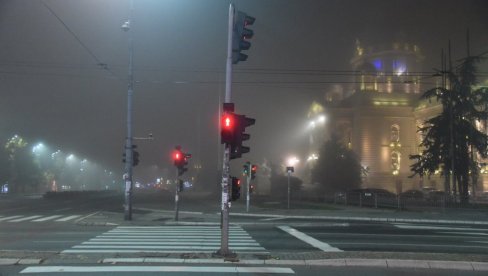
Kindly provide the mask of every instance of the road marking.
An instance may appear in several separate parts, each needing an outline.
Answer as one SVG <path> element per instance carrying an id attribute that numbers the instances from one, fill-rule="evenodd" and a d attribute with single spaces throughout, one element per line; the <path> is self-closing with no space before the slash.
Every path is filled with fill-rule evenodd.
<path id="1" fill-rule="evenodd" d="M 46 217 L 33 220 L 33 222 L 41 222 L 57 218 L 61 217 L 63 215 L 52 215 L 54 216 L 50 216 Z"/>
<path id="2" fill-rule="evenodd" d="M 306 235 L 306 234 L 288 226 L 278 226 L 278 228 L 299 239 L 309 244 L 314 247 L 319 249 L 325 252 L 341 252 L 344 251 L 334 247 L 333 247 L 328 244 L 318 240 L 310 236 Z"/>
<path id="3" fill-rule="evenodd" d="M 72 249 L 64 250 L 60 253 L 66 254 L 70 254 L 99 253 L 173 253 L 177 254 L 188 253 L 215 253 L 217 249 L 220 249 L 220 247 L 214 249 L 208 250 L 198 250 L 194 249 L 190 250 L 191 249 L 185 250 L 164 250 L 160 249 L 156 250 L 144 249 L 145 250 L 125 249 Z M 249 251 L 239 252 L 241 253 L 261 255 L 266 255 L 270 253 L 266 251 L 259 250 L 255 251 Z M 240 248 L 233 248 L 234 251 L 238 250 Z"/>
<path id="4" fill-rule="evenodd" d="M 268 218 L 260 219 L 260 221 L 274 221 L 279 220 L 286 219 L 286 217 L 271 217 L 273 218 Z"/>
<path id="5" fill-rule="evenodd" d="M 11 219 L 13 219 L 18 218 L 23 216 L 17 215 L 16 216 L 12 216 L 1 218 L 0 217 L 0 221 L 5 221 Z"/>
<path id="6" fill-rule="evenodd" d="M 155 239 L 135 238 L 126 239 L 116 238 L 105 238 L 93 238 L 88 241 L 93 242 L 117 242 L 121 241 L 130 242 L 175 242 L 179 241 L 198 242 L 202 241 L 201 237 L 194 237 L 172 238 L 159 238 Z M 250 237 L 242 238 L 237 239 L 237 238 L 230 237 L 229 240 L 232 242 L 257 242 Z M 209 239 L 207 238 L 203 240 L 206 242 L 219 242 L 222 240 L 219 238 L 215 238 Z"/>
<path id="7" fill-rule="evenodd" d="M 488 229 L 473 228 L 463 227 L 458 227 L 438 226 L 420 225 L 416 225 L 404 224 L 394 223 L 393 225 L 398 228 L 403 229 L 407 229 L 428 230 L 449 230 L 470 231 L 484 231 L 488 230 Z"/>
<path id="8" fill-rule="evenodd" d="M 445 232 L 437 232 L 435 233 L 449 234 L 466 235 L 483 236 L 488 236 L 488 234 L 487 233 L 475 232 L 466 232 L 452 231 L 449 231 Z"/>
<path id="9" fill-rule="evenodd" d="M 81 216 L 82 215 L 73 215 L 59 219 L 58 219 L 54 221 L 61 222 L 65 222 Z"/>
<path id="10" fill-rule="evenodd" d="M 19 273 L 43 273 L 66 272 L 185 272 L 208 273 L 263 273 L 286 274 L 294 274 L 293 270 L 289 268 L 277 267 L 250 267 L 228 266 L 224 267 L 220 266 L 148 266 L 39 266 L 35 267 L 27 267 Z"/>
<path id="11" fill-rule="evenodd" d="M 25 217 L 12 220 L 8 221 L 11 222 L 19 222 L 28 220 L 35 219 L 41 217 L 40 215 L 35 215 L 33 216 Z"/>
<path id="12" fill-rule="evenodd" d="M 104 233 L 72 247 L 71 250 L 65 250 L 61 253 L 103 253 L 122 252 L 126 253 L 145 252 L 183 253 L 204 252 L 214 252 L 220 248 L 220 235 L 221 230 L 219 226 L 205 227 L 178 226 L 174 227 L 159 226 L 153 227 L 129 227 L 125 226 L 115 228 Z M 232 251 L 250 253 L 250 251 L 263 254 L 268 252 L 243 229 L 240 227 L 232 227 L 229 238 L 229 244 Z"/>
<path id="13" fill-rule="evenodd" d="M 180 239 L 179 241 L 175 241 L 167 242 L 169 241 L 159 242 L 147 242 L 135 241 L 131 242 L 125 241 L 109 241 L 111 242 L 103 241 L 91 241 L 83 242 L 82 245 L 98 245 L 102 244 L 109 245 L 195 245 L 195 244 L 199 245 L 216 246 L 220 245 L 220 241 L 209 242 L 207 241 L 185 241 L 185 239 Z M 236 242 L 230 241 L 229 243 L 230 245 L 249 246 L 259 246 L 258 242 Z"/>

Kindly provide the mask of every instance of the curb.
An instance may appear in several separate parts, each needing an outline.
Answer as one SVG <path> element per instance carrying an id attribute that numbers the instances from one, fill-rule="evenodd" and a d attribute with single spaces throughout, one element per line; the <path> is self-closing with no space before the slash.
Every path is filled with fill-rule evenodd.
<path id="1" fill-rule="evenodd" d="M 326 259 L 304 260 L 258 260 L 246 259 L 242 260 L 210 259 L 188 259 L 166 258 L 107 258 L 99 261 L 99 263 L 107 264 L 130 263 L 168 263 L 191 264 L 212 264 L 253 265 L 280 265 L 303 266 L 323 266 L 346 267 L 374 267 L 390 269 L 397 268 L 433 269 L 463 270 L 464 271 L 488 271 L 488 262 L 445 261 L 401 260 L 403 259 L 359 259 L 355 258 L 347 259 Z"/>

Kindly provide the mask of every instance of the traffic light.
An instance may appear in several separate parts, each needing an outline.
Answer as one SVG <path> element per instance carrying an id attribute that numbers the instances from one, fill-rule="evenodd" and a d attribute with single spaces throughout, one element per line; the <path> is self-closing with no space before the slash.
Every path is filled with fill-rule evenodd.
<path id="1" fill-rule="evenodd" d="M 240 183 L 240 179 L 236 177 L 231 177 L 231 201 L 234 201 L 240 198 L 240 188 L 241 190 Z"/>
<path id="2" fill-rule="evenodd" d="M 242 142 L 250 139 L 250 135 L 245 132 L 247 127 L 255 124 L 255 119 L 244 116 L 246 115 L 241 115 L 235 114 L 236 119 L 237 117 L 234 138 L 234 142 L 231 148 L 230 159 L 234 159 L 242 157 L 242 154 L 250 152 L 250 148 L 246 146 L 243 146 Z"/>
<path id="3" fill-rule="evenodd" d="M 134 167 L 138 165 L 139 163 L 139 152 L 135 150 L 137 147 L 137 145 L 132 145 L 132 164 Z"/>
<path id="4" fill-rule="evenodd" d="M 247 15 L 246 13 L 239 11 L 238 10 L 235 19 L 233 28 L 232 53 L 232 63 L 236 64 L 240 61 L 246 61 L 248 57 L 246 54 L 241 53 L 242 50 L 247 50 L 251 47 L 251 43 L 247 40 L 253 38 L 253 30 L 247 29 L 246 27 L 253 24 L 255 20 L 255 18 Z"/>
<path id="5" fill-rule="evenodd" d="M 246 177 L 250 176 L 250 165 L 251 165 L 249 161 L 245 163 L 243 167 L 243 176 L 247 176 Z"/>
<path id="6" fill-rule="evenodd" d="M 184 183 L 183 180 L 179 179 L 181 180 L 178 180 L 178 185 L 177 189 L 178 188 L 180 192 L 183 191 L 184 187 Z"/>
<path id="7" fill-rule="evenodd" d="M 180 176 L 185 173 L 188 169 L 186 167 L 188 163 L 188 159 L 191 158 L 191 154 L 186 153 L 182 152 L 181 148 L 180 146 L 176 146 L 174 151 L 173 154 L 174 165 L 177 167 L 178 171 L 178 176 Z"/>
<path id="8" fill-rule="evenodd" d="M 232 144 L 234 141 L 236 122 L 235 114 L 233 113 L 234 111 L 234 104 L 232 103 L 224 103 L 223 106 L 223 114 L 221 120 L 221 143 L 224 144 Z"/>
<path id="9" fill-rule="evenodd" d="M 122 156 L 123 157 L 122 162 L 125 163 L 126 163 L 126 153 L 123 153 Z"/>
<path id="10" fill-rule="evenodd" d="M 257 170 L 258 169 L 257 165 L 252 165 L 251 168 L 251 179 L 255 179 Z"/>
<path id="11" fill-rule="evenodd" d="M 254 184 L 251 184 L 249 188 L 250 195 L 251 194 L 252 194 L 254 190 L 255 187 Z"/>

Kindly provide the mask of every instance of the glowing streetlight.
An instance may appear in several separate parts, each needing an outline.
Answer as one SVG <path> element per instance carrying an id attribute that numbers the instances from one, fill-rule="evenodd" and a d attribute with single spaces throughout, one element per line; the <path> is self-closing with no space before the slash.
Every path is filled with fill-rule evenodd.
<path id="1" fill-rule="evenodd" d="M 38 144 L 34 146 L 33 145 L 32 152 L 35 153 L 39 153 L 39 151 L 41 151 L 45 148 L 44 144 L 40 143 Z"/>
<path id="2" fill-rule="evenodd" d="M 293 167 L 298 163 L 301 161 L 295 156 L 291 156 L 293 157 L 289 157 L 287 160 L 287 162 L 288 166 L 292 166 Z"/>
<path id="3" fill-rule="evenodd" d="M 318 122 L 323 124 L 324 123 L 326 122 L 326 118 L 325 115 L 320 115 L 317 120 Z"/>

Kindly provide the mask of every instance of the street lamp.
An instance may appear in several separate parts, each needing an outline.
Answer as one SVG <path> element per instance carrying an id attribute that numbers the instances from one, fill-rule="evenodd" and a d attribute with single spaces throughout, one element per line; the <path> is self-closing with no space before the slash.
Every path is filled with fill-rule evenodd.
<path id="1" fill-rule="evenodd" d="M 300 160 L 296 157 L 289 157 L 287 161 L 288 166 L 286 168 L 287 175 L 288 180 L 287 195 L 287 209 L 290 209 L 290 181 L 291 173 L 295 172 L 294 171 L 294 167 Z"/>

